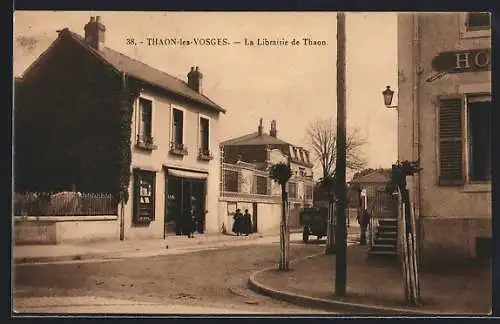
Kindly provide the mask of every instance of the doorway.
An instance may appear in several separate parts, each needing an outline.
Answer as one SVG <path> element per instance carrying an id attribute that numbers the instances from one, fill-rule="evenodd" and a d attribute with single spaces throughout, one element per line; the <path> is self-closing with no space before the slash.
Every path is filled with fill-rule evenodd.
<path id="1" fill-rule="evenodd" d="M 206 180 L 194 179 L 168 175 L 165 178 L 166 182 L 165 203 L 165 221 L 164 236 L 168 233 L 174 233 L 177 235 L 185 235 L 189 234 L 185 230 L 191 206 L 194 206 L 196 211 L 196 231 L 203 234 L 205 230 L 206 192 Z"/>
<path id="2" fill-rule="evenodd" d="M 252 205 L 252 231 L 253 233 L 257 233 L 258 229 L 258 204 L 255 202 L 253 202 Z"/>

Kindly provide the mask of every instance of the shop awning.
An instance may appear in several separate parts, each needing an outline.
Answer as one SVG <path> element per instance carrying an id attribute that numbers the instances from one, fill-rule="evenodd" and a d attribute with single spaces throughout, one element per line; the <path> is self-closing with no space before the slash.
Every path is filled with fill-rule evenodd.
<path id="1" fill-rule="evenodd" d="M 205 180 L 208 178 L 208 173 L 196 172 L 182 170 L 172 169 L 168 169 L 168 175 L 177 177 L 186 178 L 192 179 Z"/>

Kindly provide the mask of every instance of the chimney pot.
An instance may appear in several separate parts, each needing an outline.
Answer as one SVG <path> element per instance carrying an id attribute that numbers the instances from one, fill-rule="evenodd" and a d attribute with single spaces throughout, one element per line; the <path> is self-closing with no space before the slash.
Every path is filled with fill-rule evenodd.
<path id="1" fill-rule="evenodd" d="M 263 132 L 263 118 L 260 118 L 258 129 L 258 132 L 259 136 L 262 136 Z"/>
<path id="2" fill-rule="evenodd" d="M 105 26 L 101 23 L 100 16 L 95 17 L 91 16 L 89 22 L 84 26 L 85 36 L 85 42 L 95 49 L 98 50 L 104 44 L 105 38 L 105 30 L 106 30 Z"/>
<path id="3" fill-rule="evenodd" d="M 277 137 L 276 120 L 272 120 L 271 122 L 270 135 L 271 136 L 276 138 Z"/>
<path id="4" fill-rule="evenodd" d="M 191 67 L 191 71 L 187 74 L 188 80 L 188 86 L 192 89 L 199 93 L 202 93 L 202 80 L 203 76 L 201 72 L 199 71 L 199 67 L 197 66 L 195 67 Z"/>

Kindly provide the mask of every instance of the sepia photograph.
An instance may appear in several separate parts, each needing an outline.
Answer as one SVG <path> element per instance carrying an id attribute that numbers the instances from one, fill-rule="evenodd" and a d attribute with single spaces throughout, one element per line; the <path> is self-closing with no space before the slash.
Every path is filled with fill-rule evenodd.
<path id="1" fill-rule="evenodd" d="M 58 11 L 13 11 L 12 198 L 12 316 L 93 315 L 213 315 L 257 317 L 268 316 L 411 316 L 492 315 L 492 295 L 491 12 L 330 12 Z"/>

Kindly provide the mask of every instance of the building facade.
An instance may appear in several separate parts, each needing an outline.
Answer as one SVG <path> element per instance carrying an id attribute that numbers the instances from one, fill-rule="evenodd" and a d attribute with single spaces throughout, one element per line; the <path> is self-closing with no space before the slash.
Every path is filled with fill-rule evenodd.
<path id="1" fill-rule="evenodd" d="M 281 190 L 280 185 L 269 178 L 269 166 L 281 162 L 290 163 L 292 171 L 292 176 L 287 185 L 289 204 L 289 225 L 293 228 L 299 228 L 299 214 L 302 207 L 312 205 L 313 197 L 313 182 L 312 165 L 309 160 L 309 152 L 301 148 L 285 142 L 277 138 L 276 121 L 272 122 L 269 134 L 263 133 L 262 118 L 257 132 L 226 141 L 221 143 L 222 157 L 220 210 L 221 220 L 228 231 L 232 226 L 232 217 L 237 208 L 243 210 L 248 209 L 253 217 L 253 225 L 256 232 L 262 233 L 279 231 L 281 212 Z"/>
<path id="2" fill-rule="evenodd" d="M 84 37 L 65 29 L 61 30 L 56 40 L 25 72 L 21 78 L 17 79 L 16 126 L 16 188 L 22 191 L 71 191 L 112 193 L 119 207 L 115 215 L 98 216 L 92 215 L 69 215 L 60 221 L 80 224 L 78 238 L 83 240 L 104 239 L 162 238 L 168 235 L 182 234 L 188 211 L 193 205 L 197 212 L 197 232 L 218 232 L 219 162 L 219 117 L 226 111 L 203 94 L 202 87 L 203 76 L 198 67 L 192 67 L 185 82 L 105 46 L 105 27 L 99 17 L 91 17 L 84 29 Z"/>
<path id="3" fill-rule="evenodd" d="M 412 177 L 408 177 L 408 186 L 414 211 L 418 221 L 421 257 L 424 262 L 441 260 L 469 258 L 486 254 L 491 240 L 491 86 L 491 24 L 489 13 L 402 13 L 398 14 L 398 66 L 399 72 L 398 117 L 398 160 L 419 161 L 423 171 Z"/>

